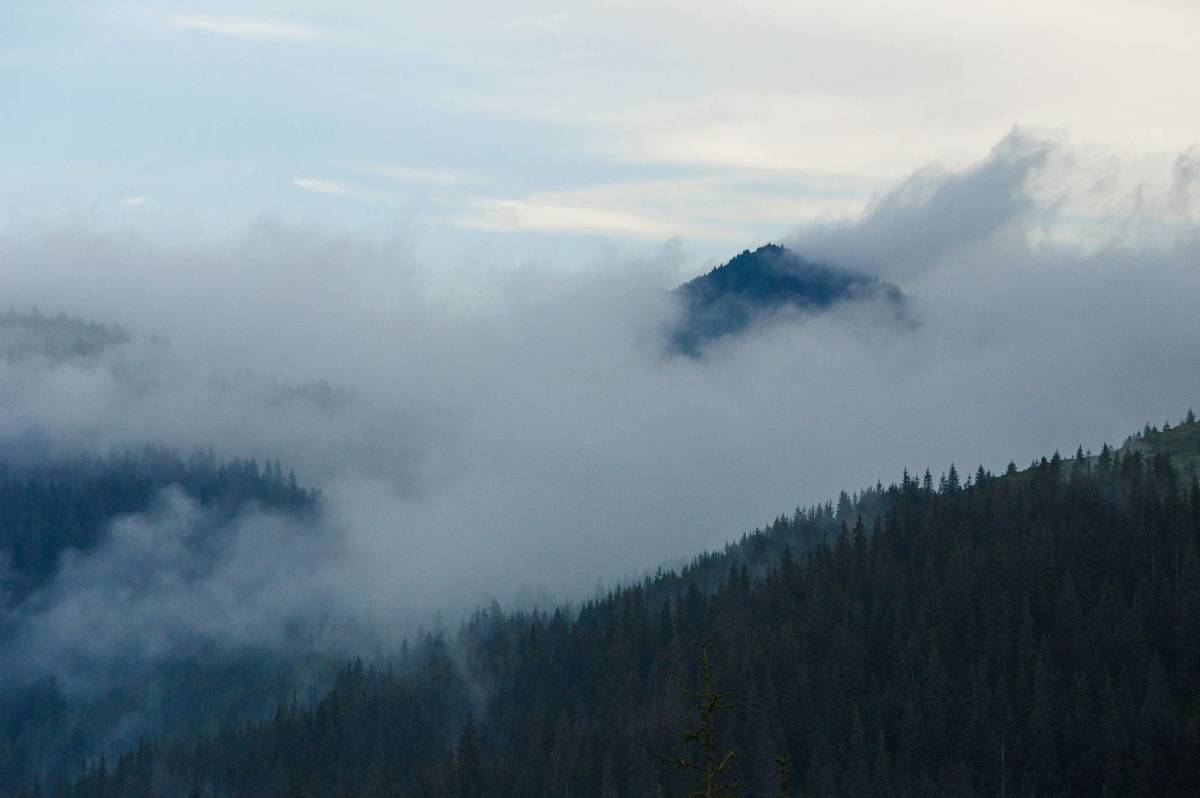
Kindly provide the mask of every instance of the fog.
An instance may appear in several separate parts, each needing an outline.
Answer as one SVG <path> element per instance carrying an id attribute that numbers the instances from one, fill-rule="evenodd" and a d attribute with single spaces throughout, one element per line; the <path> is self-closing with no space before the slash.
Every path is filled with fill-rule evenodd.
<path id="1" fill-rule="evenodd" d="M 672 243 L 642 261 L 531 265 L 513 272 L 478 263 L 418 261 L 402 237 L 371 239 L 256 220 L 234 239 L 164 248 L 126 232 L 62 220 L 0 238 L 6 302 L 122 324 L 132 339 L 91 358 L 0 360 L 0 439 L 14 443 L 36 437 L 61 454 L 160 443 L 184 449 L 211 445 L 220 456 L 275 457 L 325 497 L 316 535 L 297 546 L 281 518 L 256 510 L 234 522 L 214 566 L 197 573 L 188 540 L 206 521 L 187 498 L 170 492 L 148 513 L 116 522 L 100 552 L 68 561 L 59 579 L 18 612 L 22 669 L 53 666 L 62 676 L 128 672 L 129 662 L 184 655 L 198 646 L 274 645 L 285 626 L 335 613 L 391 638 L 487 601 L 567 600 L 723 543 L 783 512 L 913 470 L 988 467 L 1120 440 L 1147 421 L 1175 420 L 1200 399 L 1200 250 L 1196 158 L 1183 153 L 1174 169 L 1131 185 L 1110 158 L 1100 170 L 1065 143 L 1015 132 L 974 165 L 925 169 L 874 199 L 860 218 L 779 231 L 787 244 L 808 257 L 869 271 L 899 284 L 912 301 L 912 326 L 867 303 L 788 318 L 716 344 L 700 359 L 665 355 L 662 333 L 678 311 L 667 289 L 710 264 L 687 263 Z"/>

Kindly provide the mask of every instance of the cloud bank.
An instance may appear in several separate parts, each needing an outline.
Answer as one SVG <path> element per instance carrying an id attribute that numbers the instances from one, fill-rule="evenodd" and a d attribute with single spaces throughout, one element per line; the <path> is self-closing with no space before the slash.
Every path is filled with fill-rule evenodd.
<path id="1" fill-rule="evenodd" d="M 1200 280 L 1194 157 L 1184 156 L 1160 184 L 1124 188 L 1118 174 L 1100 174 L 1063 144 L 1013 133 L 978 163 L 959 170 L 922 170 L 879 197 L 857 221 L 797 229 L 789 242 L 803 254 L 896 278 L 913 298 L 918 325 L 898 329 L 869 305 L 781 321 L 715 347 L 704 360 L 664 357 L 661 333 L 677 311 L 667 291 L 682 271 L 676 248 L 645 261 L 499 271 L 478 263 L 417 263 L 401 240 L 371 240 L 260 222 L 234 241 L 166 250 L 125 234 L 66 227 L 0 240 L 8 301 L 120 322 L 135 338 L 92 358 L 58 362 L 36 357 L 0 360 L 0 439 L 14 441 L 35 431 L 65 452 L 156 442 L 183 448 L 211 444 L 223 455 L 279 458 L 327 497 L 318 535 L 297 547 L 280 519 L 257 513 L 238 520 L 214 566 L 197 575 L 186 541 L 204 521 L 183 497 L 167 495 L 153 512 L 116 523 L 103 550 L 72 564 L 25 615 L 27 651 L 51 652 L 57 668 L 116 672 L 130 650 L 148 658 L 176 656 L 198 640 L 232 647 L 270 641 L 299 619 L 344 615 L 385 636 L 399 636 L 442 610 L 453 615 L 491 597 L 589 595 L 598 578 L 607 582 L 716 546 L 780 512 L 913 469 L 1019 464 L 1051 451 L 1116 441 L 1146 420 L 1174 419 L 1200 400 Z M 85 628 L 111 630 L 99 648 L 82 639 Z M 116 613 L 128 613 L 135 638 L 117 631 Z M 1078 245 L 1079 232 L 1106 231 Z"/>

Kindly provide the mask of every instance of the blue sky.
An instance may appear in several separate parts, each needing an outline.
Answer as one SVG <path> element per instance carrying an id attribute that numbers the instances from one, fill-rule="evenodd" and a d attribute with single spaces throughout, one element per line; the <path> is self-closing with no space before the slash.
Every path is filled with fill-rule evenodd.
<path id="1" fill-rule="evenodd" d="M 697 266 L 789 232 L 805 222 L 853 215 L 884 187 L 930 161 L 955 166 L 979 158 L 1014 126 L 1046 131 L 1138 164 L 1163 165 L 1200 141 L 1200 108 L 1193 83 L 1200 72 L 1200 6 L 1188 1 L 823 3 L 601 2 L 541 3 L 71 2 L 3 0 L 0 17 L 0 226 L 21 228 L 74 219 L 175 241 L 234 233 L 258 217 L 407 239 L 428 258 L 446 252 L 516 264 L 530 258 L 571 260 L 652 251 L 673 240 Z"/>

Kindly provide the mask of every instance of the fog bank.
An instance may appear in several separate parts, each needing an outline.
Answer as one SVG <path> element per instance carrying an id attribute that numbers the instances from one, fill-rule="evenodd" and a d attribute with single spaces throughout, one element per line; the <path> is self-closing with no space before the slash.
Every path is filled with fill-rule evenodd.
<path id="1" fill-rule="evenodd" d="M 93 357 L 57 360 L 35 355 L 0 360 L 0 440 L 19 441 L 38 434 L 63 453 L 157 442 L 183 448 L 212 445 L 220 455 L 278 458 L 327 498 L 317 541 L 297 547 L 276 518 L 257 512 L 239 520 L 215 568 L 184 579 L 193 561 L 183 540 L 203 521 L 183 496 L 165 496 L 153 512 L 116 523 L 104 548 L 88 561 L 69 562 L 58 582 L 26 609 L 26 656 L 82 673 L 127 666 L 118 656 L 174 657 L 199 640 L 234 646 L 268 643 L 289 623 L 330 612 L 369 620 L 387 635 L 399 635 L 445 610 L 452 617 L 478 602 L 546 591 L 562 599 L 588 595 L 595 586 L 716 546 L 783 511 L 914 470 L 1021 464 L 1054 450 L 1116 442 L 1145 421 L 1175 420 L 1200 399 L 1200 254 L 1195 157 L 1186 154 L 1156 185 L 1123 186 L 1118 174 L 1100 176 L 1062 143 L 1014 132 L 981 161 L 961 169 L 926 169 L 881 196 L 856 220 L 793 229 L 786 242 L 807 257 L 864 269 L 896 281 L 912 297 L 915 325 L 897 326 L 867 303 L 785 320 L 715 346 L 702 360 L 664 355 L 661 333 L 677 311 L 667 291 L 688 268 L 669 245 L 653 260 L 498 271 L 481 264 L 416 262 L 403 240 L 369 240 L 257 221 L 235 240 L 165 249 L 120 232 L 65 226 L 0 238 L 7 302 L 120 323 L 132 338 Z"/>

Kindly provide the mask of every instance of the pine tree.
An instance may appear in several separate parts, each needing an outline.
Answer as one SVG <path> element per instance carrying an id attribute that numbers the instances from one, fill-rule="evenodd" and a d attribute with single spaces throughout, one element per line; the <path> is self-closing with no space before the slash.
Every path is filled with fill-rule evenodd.
<path id="1" fill-rule="evenodd" d="M 732 693 L 718 691 L 715 687 L 714 677 L 709 650 L 712 642 L 702 634 L 696 645 L 700 648 L 701 686 L 697 691 L 687 690 L 685 694 L 697 700 L 698 721 L 697 728 L 684 732 L 682 740 L 692 744 L 696 752 L 692 758 L 677 756 L 664 758 L 665 763 L 673 765 L 678 771 L 689 771 L 697 774 L 698 784 L 689 794 L 689 798 L 725 798 L 740 786 L 729 779 L 727 772 L 737 753 L 733 748 L 719 754 L 715 724 L 718 713 L 731 709 L 735 706 Z"/>

